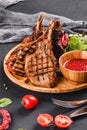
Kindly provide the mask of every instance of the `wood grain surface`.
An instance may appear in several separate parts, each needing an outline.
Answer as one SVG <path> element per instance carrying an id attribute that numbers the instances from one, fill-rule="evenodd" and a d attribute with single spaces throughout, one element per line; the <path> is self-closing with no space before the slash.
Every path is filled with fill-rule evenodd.
<path id="1" fill-rule="evenodd" d="M 6 63 L 8 59 L 8 58 L 11 54 L 19 45 L 17 45 L 17 46 L 11 49 L 7 54 L 4 59 L 4 61 L 3 65 L 5 73 L 10 80 L 14 83 L 18 85 L 20 87 L 22 87 L 26 89 L 38 92 L 49 93 L 66 93 L 80 90 L 86 88 L 87 88 L 87 82 L 85 83 L 78 84 L 76 83 L 71 82 L 67 80 L 63 77 L 58 77 L 57 80 L 57 84 L 53 87 L 55 88 L 47 88 L 44 86 L 43 88 L 38 86 L 34 86 L 33 84 L 27 83 L 25 82 L 26 78 L 18 77 L 15 76 L 15 77 L 9 72 L 7 68 Z"/>

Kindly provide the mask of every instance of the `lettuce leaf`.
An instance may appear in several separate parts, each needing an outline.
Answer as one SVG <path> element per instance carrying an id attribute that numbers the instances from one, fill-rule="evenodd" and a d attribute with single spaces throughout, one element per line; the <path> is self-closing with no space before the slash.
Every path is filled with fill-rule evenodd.
<path id="1" fill-rule="evenodd" d="M 81 50 L 86 51 L 87 49 L 87 37 L 85 37 L 78 35 L 74 35 L 70 36 L 68 43 L 68 45 L 66 49 L 64 50 L 66 51 L 77 50 Z"/>

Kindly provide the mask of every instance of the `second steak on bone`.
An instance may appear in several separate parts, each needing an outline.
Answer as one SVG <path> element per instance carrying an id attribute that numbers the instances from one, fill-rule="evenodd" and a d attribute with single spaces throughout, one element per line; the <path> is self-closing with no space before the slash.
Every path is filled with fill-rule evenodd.
<path id="1" fill-rule="evenodd" d="M 53 34 L 54 29 L 56 28 L 55 23 L 56 22 L 52 22 L 52 23 L 42 36 L 35 42 L 37 43 L 35 43 L 37 48 L 35 53 L 31 54 L 32 55 L 27 55 L 25 61 L 25 68 L 26 74 L 30 82 L 36 86 L 47 87 L 52 87 L 56 84 L 56 80 L 57 76 L 56 75 L 57 61 L 54 55 L 53 50 L 52 40 Z"/>

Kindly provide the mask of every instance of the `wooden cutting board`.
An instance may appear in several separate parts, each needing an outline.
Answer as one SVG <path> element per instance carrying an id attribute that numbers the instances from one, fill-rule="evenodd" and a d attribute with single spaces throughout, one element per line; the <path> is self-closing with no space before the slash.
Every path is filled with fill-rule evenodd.
<path id="1" fill-rule="evenodd" d="M 79 90 L 86 88 L 87 88 L 87 83 L 78 84 L 71 82 L 67 80 L 63 77 L 59 77 L 57 78 L 57 82 L 56 86 L 53 87 L 55 88 L 47 88 L 44 86 L 43 88 L 38 86 L 35 86 L 29 83 L 27 83 L 25 82 L 26 78 L 21 78 L 23 77 L 18 78 L 13 76 L 8 70 L 6 64 L 7 61 L 12 52 L 20 45 L 17 45 L 17 46 L 11 49 L 7 54 L 4 59 L 4 63 L 3 64 L 5 73 L 10 80 L 14 83 L 18 85 L 20 87 L 22 87 L 26 89 L 39 92 L 48 93 L 64 93 L 71 92 Z"/>

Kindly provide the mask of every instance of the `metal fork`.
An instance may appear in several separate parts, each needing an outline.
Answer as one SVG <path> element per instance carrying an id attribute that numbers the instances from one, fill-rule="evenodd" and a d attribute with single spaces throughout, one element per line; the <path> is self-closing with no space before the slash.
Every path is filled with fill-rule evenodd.
<path id="1" fill-rule="evenodd" d="M 79 100 L 71 101 L 65 101 L 52 98 L 52 102 L 57 105 L 68 108 L 76 108 L 81 106 L 82 105 L 86 104 L 87 103 L 87 99 L 83 100 Z"/>

